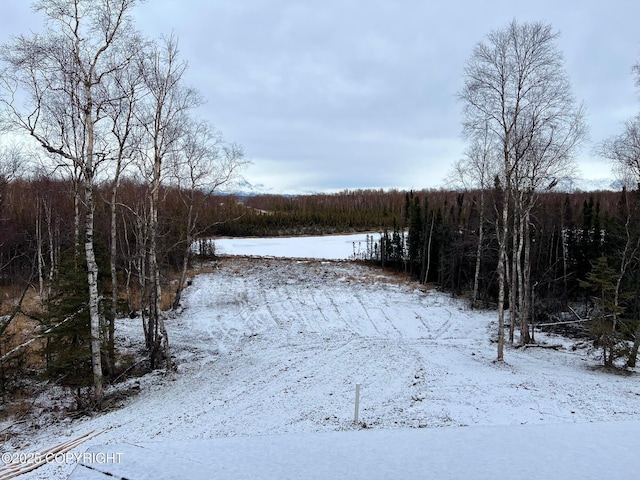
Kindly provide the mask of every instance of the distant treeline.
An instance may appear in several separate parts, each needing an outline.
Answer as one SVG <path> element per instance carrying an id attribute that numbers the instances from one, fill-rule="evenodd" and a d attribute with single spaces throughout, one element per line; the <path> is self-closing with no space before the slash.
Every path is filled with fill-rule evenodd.
<path id="1" fill-rule="evenodd" d="M 480 191 L 456 191 L 436 190 L 408 191 L 359 190 L 336 193 L 298 196 L 263 195 L 224 199 L 230 208 L 234 205 L 236 219 L 214 226 L 210 233 L 216 235 L 247 236 L 266 236 L 340 233 L 349 232 L 377 232 L 368 248 L 368 259 L 390 268 L 406 271 L 424 282 L 434 282 L 457 295 L 473 290 L 481 217 L 483 221 L 484 234 L 480 248 L 480 272 L 478 280 L 478 300 L 493 303 L 497 296 L 496 269 L 498 250 L 496 235 L 497 215 L 495 206 L 500 204 L 501 189 L 486 191 L 485 212 L 480 216 Z M 597 258 L 606 257 L 613 266 L 627 240 L 627 224 L 632 207 L 629 202 L 637 203 L 637 192 L 624 191 L 556 192 L 541 194 L 530 217 L 531 278 L 535 280 L 536 312 L 539 320 L 561 310 L 570 301 L 586 300 L 590 293 L 582 284 Z M 637 317 L 640 306 L 640 278 L 635 272 L 627 276 L 626 313 Z M 632 215 L 632 225 L 640 225 Z"/>
<path id="2" fill-rule="evenodd" d="M 441 287 L 460 295 L 473 287 L 480 221 L 479 191 L 426 190 L 411 192 L 392 190 L 355 190 L 331 194 L 292 196 L 265 195 L 249 196 L 202 195 L 198 203 L 200 210 L 196 231 L 199 237 L 310 235 L 358 232 L 377 232 L 368 253 L 368 259 L 411 274 L 422 281 L 438 283 Z M 537 280 L 536 293 L 539 300 L 562 302 L 584 296 L 579 282 L 585 279 L 593 261 L 602 256 L 614 257 L 620 246 L 627 216 L 623 204 L 632 192 L 595 191 L 590 192 L 542 194 L 531 217 L 532 277 Z M 0 206 L 0 257 L 2 280 L 5 284 L 34 275 L 39 256 L 46 265 L 52 251 L 56 256 L 74 249 L 74 206 L 71 195 L 72 185 L 68 182 L 37 178 L 30 180 L 16 180 L 4 186 Z M 163 206 L 159 213 L 161 262 L 164 268 L 180 268 L 186 227 L 186 208 L 179 191 L 167 187 L 163 192 Z M 119 265 L 123 271 L 131 271 L 139 225 L 140 206 L 144 203 L 145 187 L 125 180 L 119 190 Z M 479 298 L 489 303 L 495 300 L 496 226 L 495 191 L 489 191 L 483 225 L 485 232 L 481 247 L 481 274 L 479 280 Z M 109 251 L 110 217 L 107 188 L 97 196 L 105 200 L 96 204 L 96 255 L 106 261 Z M 632 308 L 637 311 L 639 298 L 635 294 Z"/>

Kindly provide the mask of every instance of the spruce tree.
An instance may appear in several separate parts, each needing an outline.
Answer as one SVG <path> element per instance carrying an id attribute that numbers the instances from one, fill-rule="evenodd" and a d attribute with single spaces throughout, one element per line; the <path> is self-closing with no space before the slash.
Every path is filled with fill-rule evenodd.
<path id="1" fill-rule="evenodd" d="M 48 301 L 48 313 L 43 322 L 49 332 L 46 336 L 46 345 L 44 350 L 46 361 L 46 376 L 53 379 L 62 385 L 74 390 L 79 401 L 83 396 L 84 390 L 92 386 L 93 380 L 91 357 L 91 340 L 89 302 L 89 297 L 86 287 L 86 266 L 77 264 L 75 257 L 65 258 L 61 263 L 58 276 L 52 289 L 52 293 Z"/>
<path id="2" fill-rule="evenodd" d="M 624 309 L 615 305 L 614 296 L 618 274 L 608 263 L 607 257 L 602 256 L 595 262 L 591 262 L 592 268 L 586 276 L 586 280 L 580 282 L 581 287 L 586 289 L 594 294 L 591 298 L 593 306 L 588 327 L 595 345 L 602 349 L 604 366 L 614 367 L 614 361 L 624 353 L 624 339 L 620 331 L 619 315 L 623 313 Z"/>
<path id="3" fill-rule="evenodd" d="M 413 198 L 413 202 L 410 209 L 409 222 L 409 227 L 407 243 L 409 262 L 409 270 L 411 274 L 418 275 L 420 274 L 421 255 L 422 243 L 423 223 L 420 200 L 417 196 Z"/>

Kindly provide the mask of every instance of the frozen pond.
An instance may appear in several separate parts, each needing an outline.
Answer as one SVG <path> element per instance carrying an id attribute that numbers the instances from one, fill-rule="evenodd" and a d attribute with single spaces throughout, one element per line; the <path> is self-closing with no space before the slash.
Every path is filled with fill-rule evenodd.
<path id="1" fill-rule="evenodd" d="M 237 238 L 220 238 L 214 239 L 217 255 L 235 255 L 269 257 L 329 259 L 339 260 L 358 258 L 366 252 L 367 236 L 372 237 L 375 241 L 379 241 L 380 233 L 358 233 L 360 234 L 302 237 Z"/>

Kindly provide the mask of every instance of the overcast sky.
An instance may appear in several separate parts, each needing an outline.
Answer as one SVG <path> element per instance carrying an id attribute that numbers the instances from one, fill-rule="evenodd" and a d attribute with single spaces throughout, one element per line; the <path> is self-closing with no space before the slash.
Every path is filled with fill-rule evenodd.
<path id="1" fill-rule="evenodd" d="M 587 105 L 590 138 L 577 157 L 583 177 L 592 179 L 610 176 L 609 165 L 592 154 L 592 145 L 620 132 L 622 123 L 639 111 L 640 103 L 631 68 L 640 58 L 640 3 L 636 0 L 516 1 L 322 0 L 149 0 L 134 11 L 138 28 L 151 37 L 173 33 L 179 38 L 181 54 L 190 65 L 186 81 L 201 91 L 208 102 L 199 112 L 223 132 L 227 140 L 241 144 L 253 165 L 244 173 L 249 182 L 271 193 L 325 191 L 359 188 L 435 188 L 441 186 L 452 163 L 463 155 L 465 145 L 461 133 L 461 106 L 455 96 L 462 86 L 464 65 L 475 45 L 491 31 L 506 26 L 511 20 L 548 22 L 561 33 L 558 46 L 564 55 L 576 97 Z M 30 11 L 28 0 L 2 0 L 0 15 L 0 41 L 6 42 L 10 35 L 41 29 L 41 20 Z"/>

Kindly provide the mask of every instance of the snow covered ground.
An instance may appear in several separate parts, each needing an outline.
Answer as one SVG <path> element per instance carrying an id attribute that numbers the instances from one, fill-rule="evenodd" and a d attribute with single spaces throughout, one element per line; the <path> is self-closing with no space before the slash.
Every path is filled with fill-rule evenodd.
<path id="1" fill-rule="evenodd" d="M 219 238 L 215 240 L 216 252 L 220 255 L 236 255 L 266 257 L 293 258 L 336 259 L 350 259 L 357 258 L 366 252 L 367 237 L 373 237 L 374 241 L 379 241 L 380 233 L 359 233 L 344 235 L 330 235 L 318 237 L 296 237 L 284 238 L 280 237 L 252 238 Z"/>
<path id="2" fill-rule="evenodd" d="M 219 262 L 215 273 L 197 276 L 185 293 L 183 312 L 166 321 L 179 373 L 168 375 L 158 372 L 131 382 L 140 385 L 140 393 L 126 400 L 122 408 L 89 418 L 61 421 L 48 412 L 2 447 L 3 452 L 37 452 L 92 430 L 105 431 L 75 451 L 122 452 L 120 471 L 124 464 L 140 478 L 184 478 L 182 469 L 196 464 L 205 469 L 190 478 L 325 478 L 352 473 L 352 478 L 388 478 L 396 464 L 400 478 L 449 478 L 489 478 L 482 475 L 506 466 L 504 473 L 490 478 L 555 478 L 601 478 L 606 470 L 610 478 L 635 477 L 640 467 L 639 456 L 628 446 L 640 437 L 640 380 L 636 374 L 620 375 L 603 372 L 594 353 L 562 337 L 538 334 L 538 342 L 560 346 L 558 350 L 538 348 L 507 349 L 505 363 L 495 363 L 495 312 L 468 311 L 463 301 L 352 262 L 230 257 Z M 124 349 L 141 349 L 142 332 L 139 320 L 120 319 L 117 335 Z M 67 478 L 76 463 L 53 463 L 20 477 L 34 479 Z M 166 475 L 159 476 L 137 462 L 142 458 L 167 458 Z M 353 423 L 355 385 L 361 384 L 360 425 Z M 292 245 L 287 250 L 292 257 L 309 257 Z M 73 478 L 102 478 L 78 469 Z M 257 248 L 252 253 L 263 257 L 265 253 Z M 223 460 L 215 452 L 226 452 Z"/>

